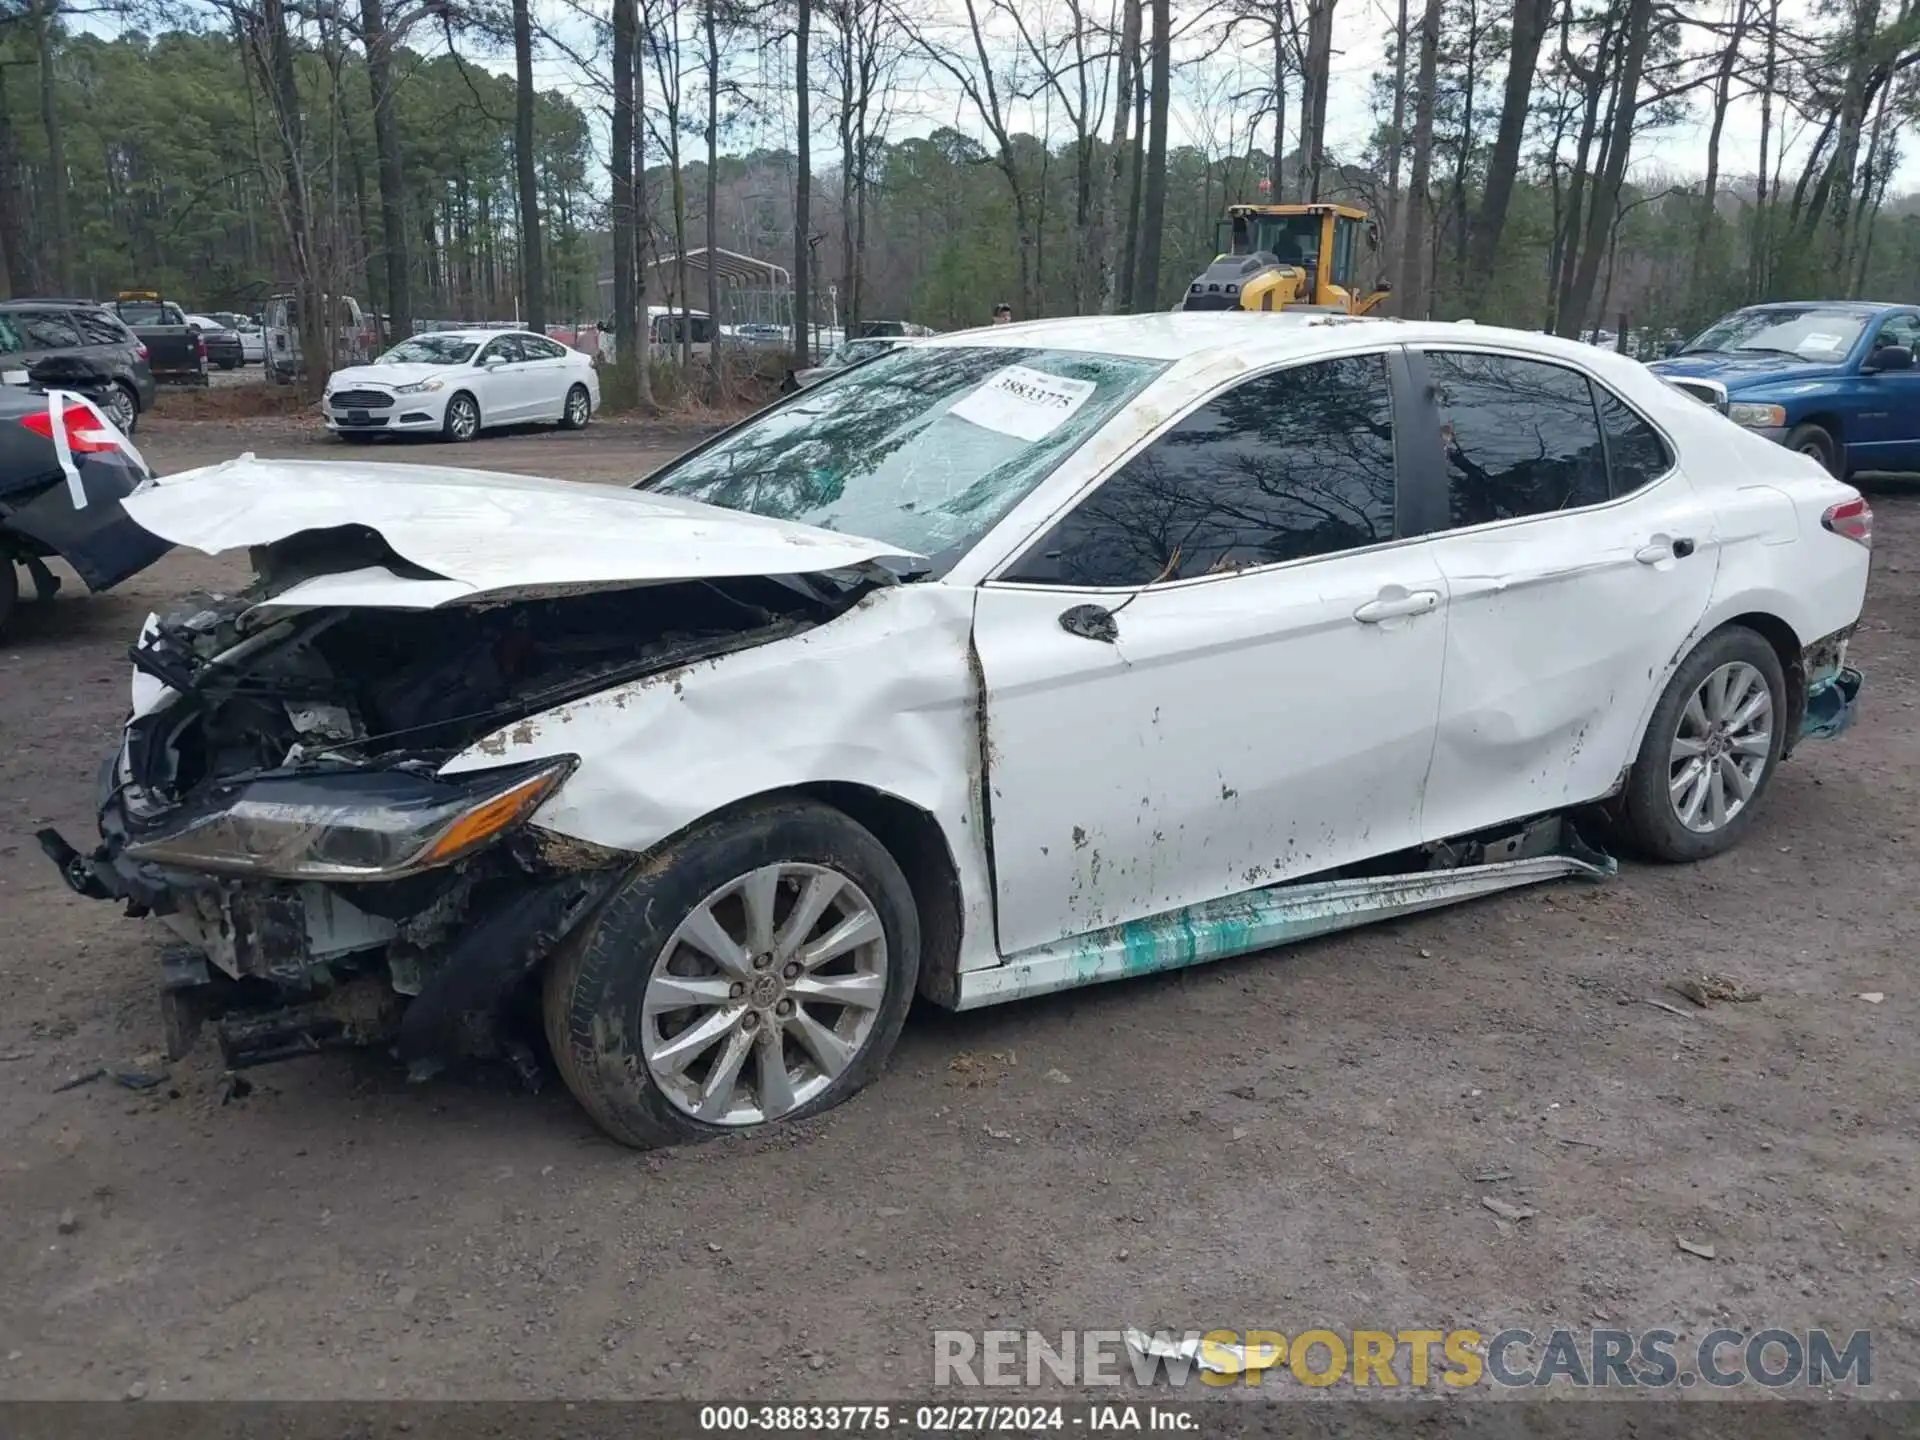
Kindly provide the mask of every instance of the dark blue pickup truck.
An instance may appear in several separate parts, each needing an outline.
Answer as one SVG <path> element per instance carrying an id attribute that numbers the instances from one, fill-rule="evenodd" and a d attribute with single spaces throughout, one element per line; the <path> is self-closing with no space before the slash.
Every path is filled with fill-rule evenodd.
<path id="1" fill-rule="evenodd" d="M 1916 368 L 1916 350 L 1920 350 L 1920 307 L 1856 302 L 1798 302 L 1753 306 L 1727 315 L 1650 370 L 1720 410 L 1734 421 L 1815 459 L 1840 479 L 1859 471 L 1920 471 L 1920 368 Z"/>

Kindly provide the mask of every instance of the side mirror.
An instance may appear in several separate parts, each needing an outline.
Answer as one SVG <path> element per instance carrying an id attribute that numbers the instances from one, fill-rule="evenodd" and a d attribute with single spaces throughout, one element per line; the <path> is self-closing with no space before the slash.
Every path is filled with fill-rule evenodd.
<path id="1" fill-rule="evenodd" d="M 1375 283 L 1375 292 L 1385 294 L 1392 293 L 1394 287 L 1392 282 L 1388 280 L 1383 279 Z"/>
<path id="2" fill-rule="evenodd" d="M 496 368 L 506 363 L 506 357 L 496 354 L 484 356 L 480 362 L 483 368 L 489 369 Z"/>
<path id="3" fill-rule="evenodd" d="M 1892 344 L 1880 346 L 1873 351 L 1862 368 L 1870 372 L 1905 371 L 1913 368 L 1915 361 L 1914 350 L 1908 346 Z"/>

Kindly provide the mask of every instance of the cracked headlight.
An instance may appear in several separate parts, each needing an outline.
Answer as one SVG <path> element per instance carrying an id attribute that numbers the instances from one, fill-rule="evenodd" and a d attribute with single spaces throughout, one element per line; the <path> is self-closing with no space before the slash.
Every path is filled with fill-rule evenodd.
<path id="1" fill-rule="evenodd" d="M 413 395 L 437 392 L 443 388 L 444 382 L 438 379 L 429 379 L 411 384 L 395 387 L 394 393 L 398 395 Z"/>
<path id="2" fill-rule="evenodd" d="M 202 813 L 162 835 L 142 837 L 126 847 L 129 858 L 191 870 L 294 880 L 390 880 L 460 860 L 503 836 L 531 816 L 575 767 L 575 756 L 504 769 L 473 772 L 443 779 L 391 771 L 346 771 L 329 774 L 271 777 L 245 784 L 224 807 Z"/>
<path id="3" fill-rule="evenodd" d="M 1727 418 L 1739 425 L 1750 428 L 1783 428 L 1787 422 L 1783 406 L 1757 403 L 1732 403 L 1727 410 Z"/>

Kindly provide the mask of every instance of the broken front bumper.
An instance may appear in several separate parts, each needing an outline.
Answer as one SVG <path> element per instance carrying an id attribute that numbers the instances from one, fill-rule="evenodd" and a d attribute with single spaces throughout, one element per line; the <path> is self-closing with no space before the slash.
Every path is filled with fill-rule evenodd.
<path id="1" fill-rule="evenodd" d="M 139 861 L 126 854 L 119 802 L 110 797 L 102 809 L 103 844 L 84 856 L 52 830 L 37 837 L 72 889 L 91 898 L 123 901 L 130 917 L 157 916 L 180 940 L 162 955 L 162 1011 L 170 1059 L 183 1055 L 203 1028 L 212 1027 L 227 1066 L 239 1068 L 327 1049 L 386 1045 L 416 1073 L 429 1073 L 454 1057 L 514 1054 L 510 1002 L 547 957 L 589 916 L 625 872 L 629 857 L 528 827 L 468 861 L 386 882 L 326 883 L 226 877 Z"/>

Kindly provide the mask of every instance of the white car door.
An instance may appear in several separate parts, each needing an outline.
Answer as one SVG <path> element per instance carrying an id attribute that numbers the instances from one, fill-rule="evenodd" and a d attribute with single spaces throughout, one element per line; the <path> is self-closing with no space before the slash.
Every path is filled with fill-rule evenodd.
<path id="1" fill-rule="evenodd" d="M 1714 513 L 1689 485 L 1657 430 L 1607 386 L 1570 367 L 1515 355 L 1435 346 L 1409 354 L 1416 382 L 1431 380 L 1433 450 L 1444 454 L 1448 529 L 1432 537 L 1433 551 L 1450 593 L 1446 664 L 1433 763 L 1426 790 L 1425 838 L 1440 838 L 1592 800 L 1612 790 L 1635 755 L 1641 724 L 1711 598 L 1719 554 Z"/>
<path id="2" fill-rule="evenodd" d="M 569 350 L 549 338 L 529 334 L 521 337 L 525 361 L 530 408 L 526 417 L 533 420 L 556 421 L 562 418 L 566 394 L 573 376 L 567 358 Z"/>
<path id="3" fill-rule="evenodd" d="M 986 763 L 999 944 L 1003 954 L 1327 869 L 1416 842 L 1441 683 L 1446 588 L 1425 542 L 1396 540 L 1397 478 L 1389 369 L 1398 352 L 1316 362 L 1245 379 L 1193 411 L 1132 457 L 979 592 L 974 637 L 985 689 Z"/>
<path id="4" fill-rule="evenodd" d="M 529 399 L 525 359 L 518 336 L 509 334 L 489 340 L 476 358 L 475 386 L 479 393 L 483 422 L 487 425 L 509 424 L 528 418 L 532 410 L 532 403 Z"/>

